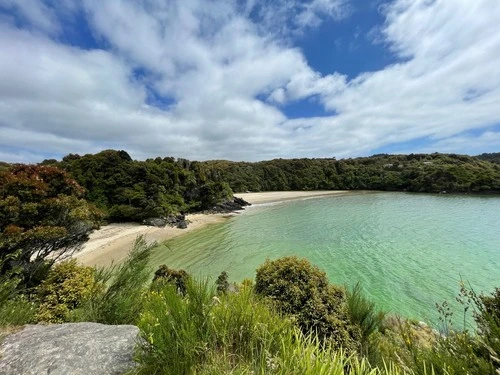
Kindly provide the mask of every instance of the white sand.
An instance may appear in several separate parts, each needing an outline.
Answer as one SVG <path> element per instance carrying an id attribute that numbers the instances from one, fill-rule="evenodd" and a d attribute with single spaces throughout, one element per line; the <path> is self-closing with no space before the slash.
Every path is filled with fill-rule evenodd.
<path id="1" fill-rule="evenodd" d="M 91 266 L 107 266 L 113 263 L 119 263 L 125 259 L 129 251 L 131 250 L 136 239 L 140 235 L 144 235 L 147 242 L 157 241 L 159 243 L 178 236 L 201 228 L 207 225 L 222 222 L 232 214 L 215 214 L 211 215 L 197 214 L 185 216 L 190 222 L 187 229 L 182 229 L 167 227 L 161 228 L 130 223 L 124 224 L 112 224 L 104 226 L 92 233 L 89 240 L 78 253 L 74 254 L 73 258 L 77 258 L 80 263 Z"/>
<path id="2" fill-rule="evenodd" d="M 207 225 L 221 222 L 234 214 L 193 214 L 186 217 L 190 222 L 187 229 L 181 229 L 168 227 L 160 228 L 135 224 L 111 224 L 93 232 L 90 236 L 89 240 L 84 246 L 81 251 L 74 255 L 82 264 L 92 266 L 107 266 L 113 263 L 119 263 L 124 260 L 131 249 L 138 235 L 144 235 L 146 240 L 149 242 L 157 241 L 159 243 L 175 237 L 201 228 Z M 234 195 L 243 199 L 252 204 L 260 204 L 331 195 L 336 195 L 348 193 L 347 191 L 288 191 L 284 192 L 242 193 Z"/>

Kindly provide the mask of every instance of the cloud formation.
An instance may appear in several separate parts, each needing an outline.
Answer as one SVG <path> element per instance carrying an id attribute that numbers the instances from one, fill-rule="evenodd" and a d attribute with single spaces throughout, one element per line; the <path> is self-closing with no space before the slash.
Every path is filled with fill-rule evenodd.
<path id="1" fill-rule="evenodd" d="M 195 159 L 261 160 L 277 157 L 359 156 L 404 142 L 402 152 L 433 151 L 465 153 L 500 150 L 500 140 L 494 127 L 500 123 L 500 34 L 496 32 L 500 18 L 500 3 L 489 0 L 465 1 L 395 0 L 383 6 L 385 23 L 378 26 L 377 41 L 394 54 L 394 63 L 378 71 L 361 73 L 351 81 L 333 66 L 330 72 L 322 73 L 312 68 L 305 54 L 294 42 L 307 34 L 316 35 L 324 22 L 349 22 L 349 15 L 357 10 L 346 1 L 336 0 L 284 1 L 268 2 L 225 0 L 142 1 L 86 0 L 81 2 L 63 1 L 57 9 L 40 0 L 0 0 L 0 51 L 0 159 L 11 161 L 40 161 L 43 157 L 92 152 L 105 148 L 125 148 L 136 158 L 170 155 Z M 81 46 L 66 42 L 65 37 L 77 16 L 83 17 L 96 47 Z M 286 106 L 309 102 L 322 107 L 324 116 L 287 118 Z M 412 146 L 413 139 L 427 139 L 425 146 Z"/>

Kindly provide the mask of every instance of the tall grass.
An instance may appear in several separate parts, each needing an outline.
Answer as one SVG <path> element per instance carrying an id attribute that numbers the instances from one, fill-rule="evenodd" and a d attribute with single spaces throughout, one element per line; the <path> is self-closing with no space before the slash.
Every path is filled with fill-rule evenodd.
<path id="1" fill-rule="evenodd" d="M 136 239 L 134 246 L 128 255 L 126 261 L 119 265 L 96 270 L 95 279 L 91 296 L 82 307 L 74 311 L 71 318 L 74 321 L 89 321 L 108 324 L 136 324 L 143 307 L 142 299 L 146 291 L 151 274 L 148 264 L 153 244 L 148 244 L 142 235 Z"/>
<path id="2" fill-rule="evenodd" d="M 234 374 L 273 374 L 322 375 L 349 374 L 353 375 L 400 374 L 397 369 L 389 366 L 382 370 L 370 367 L 368 362 L 353 355 L 348 357 L 343 351 L 337 351 L 327 346 L 314 335 L 306 337 L 294 326 L 291 320 L 282 318 L 254 294 L 251 287 L 242 288 L 239 293 L 231 293 L 216 297 L 215 287 L 206 281 L 190 280 L 187 285 L 187 296 L 180 295 L 174 286 L 167 284 L 148 293 L 139 325 L 144 340 L 138 352 L 137 359 L 140 365 L 134 372 L 140 374 L 201 374 L 205 375 Z"/>

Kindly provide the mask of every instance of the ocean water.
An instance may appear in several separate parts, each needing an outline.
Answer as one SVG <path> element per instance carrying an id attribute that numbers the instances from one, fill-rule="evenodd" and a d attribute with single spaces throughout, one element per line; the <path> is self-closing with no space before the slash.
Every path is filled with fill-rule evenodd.
<path id="1" fill-rule="evenodd" d="M 254 277 L 256 268 L 266 260 L 291 255 L 305 257 L 325 271 L 332 282 L 350 287 L 360 281 L 366 295 L 383 310 L 406 317 L 437 323 L 438 316 L 435 304 L 447 300 L 455 311 L 455 322 L 462 322 L 461 308 L 455 300 L 460 287 L 460 279 L 470 284 L 476 291 L 492 292 L 495 287 L 500 287 L 500 196 L 436 195 L 401 193 L 366 193 L 305 199 L 274 204 L 252 206 L 239 215 L 221 224 L 217 224 L 172 240 L 156 249 L 152 258 L 153 268 L 163 263 L 174 268 L 182 268 L 197 276 L 209 276 L 214 278 L 224 270 L 236 281 Z"/>

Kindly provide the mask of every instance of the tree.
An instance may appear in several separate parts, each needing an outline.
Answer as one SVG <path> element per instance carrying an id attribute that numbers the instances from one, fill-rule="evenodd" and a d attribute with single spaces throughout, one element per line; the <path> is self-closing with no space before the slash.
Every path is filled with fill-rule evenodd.
<path id="1" fill-rule="evenodd" d="M 37 285 L 44 277 L 51 266 L 59 259 L 69 256 L 85 242 L 93 229 L 97 228 L 102 215 L 98 210 L 83 199 L 84 189 L 71 179 L 65 171 L 53 166 L 31 165 L 18 164 L 5 171 L 0 171 L 0 257 L 1 263 L 0 276 L 15 269 L 21 274 L 24 288 Z"/>

